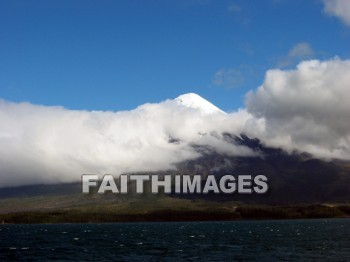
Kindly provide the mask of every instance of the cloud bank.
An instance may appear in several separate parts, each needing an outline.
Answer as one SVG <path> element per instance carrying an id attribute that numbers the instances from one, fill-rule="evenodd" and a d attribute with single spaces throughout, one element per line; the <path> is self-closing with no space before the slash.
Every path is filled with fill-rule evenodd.
<path id="1" fill-rule="evenodd" d="M 243 130 L 242 124 L 247 116 L 243 111 L 228 115 L 219 111 L 211 113 L 206 113 L 205 108 L 196 108 L 194 104 L 184 105 L 175 100 L 168 100 L 157 104 L 145 104 L 131 111 L 117 112 L 102 112 L 74 111 L 59 107 L 49 107 L 23 103 L 18 104 L 0 100 L 0 187 L 28 184 L 79 181 L 81 174 L 86 173 L 92 173 L 103 174 L 107 173 L 118 174 L 127 172 L 150 171 L 162 170 L 174 168 L 173 164 L 185 160 L 197 158 L 201 155 L 191 146 L 194 144 L 208 146 L 224 154 L 233 155 L 253 155 L 248 148 L 226 144 L 221 137 L 221 132 L 233 130 Z"/>
<path id="2" fill-rule="evenodd" d="M 14 103 L 0 100 L 0 187 L 30 184 L 78 181 L 82 173 L 115 174 L 143 171 L 154 171 L 174 168 L 174 163 L 199 157 L 200 153 L 193 148 L 194 144 L 209 147 L 223 154 L 235 156 L 251 156 L 256 154 L 247 148 L 226 143 L 220 133 L 225 132 L 236 134 L 244 133 L 251 137 L 259 138 L 268 146 L 281 147 L 288 151 L 298 150 L 308 152 L 318 157 L 331 158 L 350 159 L 350 60 L 334 59 L 324 61 L 313 60 L 301 62 L 294 70 L 271 70 L 267 71 L 263 84 L 254 91 L 250 91 L 246 96 L 246 108 L 232 113 L 226 114 L 194 94 L 186 95 L 174 100 L 167 100 L 157 104 L 145 104 L 131 111 L 112 112 L 68 110 L 62 107 L 51 107 L 22 103 Z"/>

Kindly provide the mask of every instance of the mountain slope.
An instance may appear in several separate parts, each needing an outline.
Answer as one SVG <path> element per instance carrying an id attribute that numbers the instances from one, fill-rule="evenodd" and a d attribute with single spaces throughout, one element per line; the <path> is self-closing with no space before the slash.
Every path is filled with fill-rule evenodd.
<path id="1" fill-rule="evenodd" d="M 235 200 L 248 203 L 271 204 L 289 204 L 337 202 L 345 202 L 350 200 L 350 170 L 344 161 L 331 161 L 329 162 L 313 158 L 310 154 L 296 152 L 289 154 L 281 149 L 272 148 L 262 145 L 258 139 L 251 139 L 244 135 L 236 136 L 229 134 L 223 134 L 228 143 L 233 143 L 247 146 L 260 154 L 260 156 L 252 157 L 232 157 L 213 152 L 205 153 L 201 158 L 179 164 L 179 168 L 183 173 L 210 174 L 220 177 L 227 175 L 265 175 L 269 180 L 269 192 L 264 195 L 219 195 L 215 194 L 203 195 L 199 195 L 196 197 L 222 200 Z"/>

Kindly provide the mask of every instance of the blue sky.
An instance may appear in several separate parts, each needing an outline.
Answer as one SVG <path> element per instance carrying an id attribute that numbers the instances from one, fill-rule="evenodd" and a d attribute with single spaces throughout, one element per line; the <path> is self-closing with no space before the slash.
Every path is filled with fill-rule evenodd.
<path id="1" fill-rule="evenodd" d="M 39 1 L 13 1 L 1 0 L 0 5 L 0 98 L 10 101 L 49 105 L 60 105 L 70 109 L 103 110 L 128 110 L 147 102 L 156 102 L 194 91 L 228 112 L 244 106 L 244 96 L 247 91 L 257 88 L 263 81 L 266 70 L 274 68 L 288 69 L 294 67 L 298 61 L 311 58 L 325 59 L 337 56 L 343 59 L 349 58 L 350 29 L 340 20 L 324 13 L 322 0 L 260 0 L 232 1 L 220 0 L 138 1 L 134 0 L 116 1 L 67 1 L 63 0 Z"/>

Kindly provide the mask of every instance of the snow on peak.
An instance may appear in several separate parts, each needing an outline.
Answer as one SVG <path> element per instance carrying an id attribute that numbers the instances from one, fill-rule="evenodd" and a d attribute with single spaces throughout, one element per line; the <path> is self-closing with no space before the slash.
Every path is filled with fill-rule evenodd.
<path id="1" fill-rule="evenodd" d="M 194 93 L 188 93 L 178 96 L 175 100 L 178 105 L 180 105 L 200 110 L 203 114 L 210 114 L 217 113 L 226 114 L 226 113 L 205 99 L 198 95 Z"/>

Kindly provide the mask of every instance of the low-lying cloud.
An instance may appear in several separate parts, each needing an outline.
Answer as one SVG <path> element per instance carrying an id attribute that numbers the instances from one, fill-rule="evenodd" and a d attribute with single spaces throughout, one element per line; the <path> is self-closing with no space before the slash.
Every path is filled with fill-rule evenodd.
<path id="1" fill-rule="evenodd" d="M 78 111 L 68 110 L 61 107 L 52 107 L 40 106 L 27 103 L 15 103 L 0 101 L 0 186 L 11 186 L 21 184 L 46 183 L 78 181 L 82 173 L 93 173 L 102 174 L 106 173 L 119 174 L 129 172 L 164 170 L 174 168 L 174 163 L 199 157 L 199 153 L 193 148 L 193 144 L 206 146 L 224 154 L 249 156 L 255 154 L 247 148 L 225 143 L 221 136 L 221 132 L 227 132 L 231 130 L 242 131 L 246 115 L 243 111 L 228 115 L 221 113 L 205 114 L 200 110 L 181 105 L 172 99 L 158 104 L 145 104 L 131 111 L 116 112 Z M 181 141 L 176 143 L 170 143 L 172 140 Z"/>
<path id="2" fill-rule="evenodd" d="M 145 104 L 131 111 L 112 112 L 68 110 L 62 107 L 50 107 L 24 103 L 0 102 L 0 187 L 40 183 L 50 183 L 78 181 L 82 173 L 115 174 L 143 171 L 155 171 L 175 168 L 174 163 L 199 157 L 200 153 L 195 150 L 193 145 L 202 145 L 213 149 L 220 153 L 235 156 L 252 156 L 256 154 L 246 147 L 233 145 L 225 142 L 221 135 L 224 132 L 239 134 L 244 133 L 251 137 L 259 138 L 268 146 L 281 147 L 288 151 L 296 150 L 309 152 L 318 157 L 350 159 L 350 61 L 337 58 L 325 61 L 312 60 L 302 62 L 294 70 L 268 70 L 263 83 L 257 90 L 248 93 L 246 97 L 246 108 L 229 114 L 220 112 L 206 113 L 202 110 L 183 105 L 174 100 L 169 100 L 156 104 Z"/>

